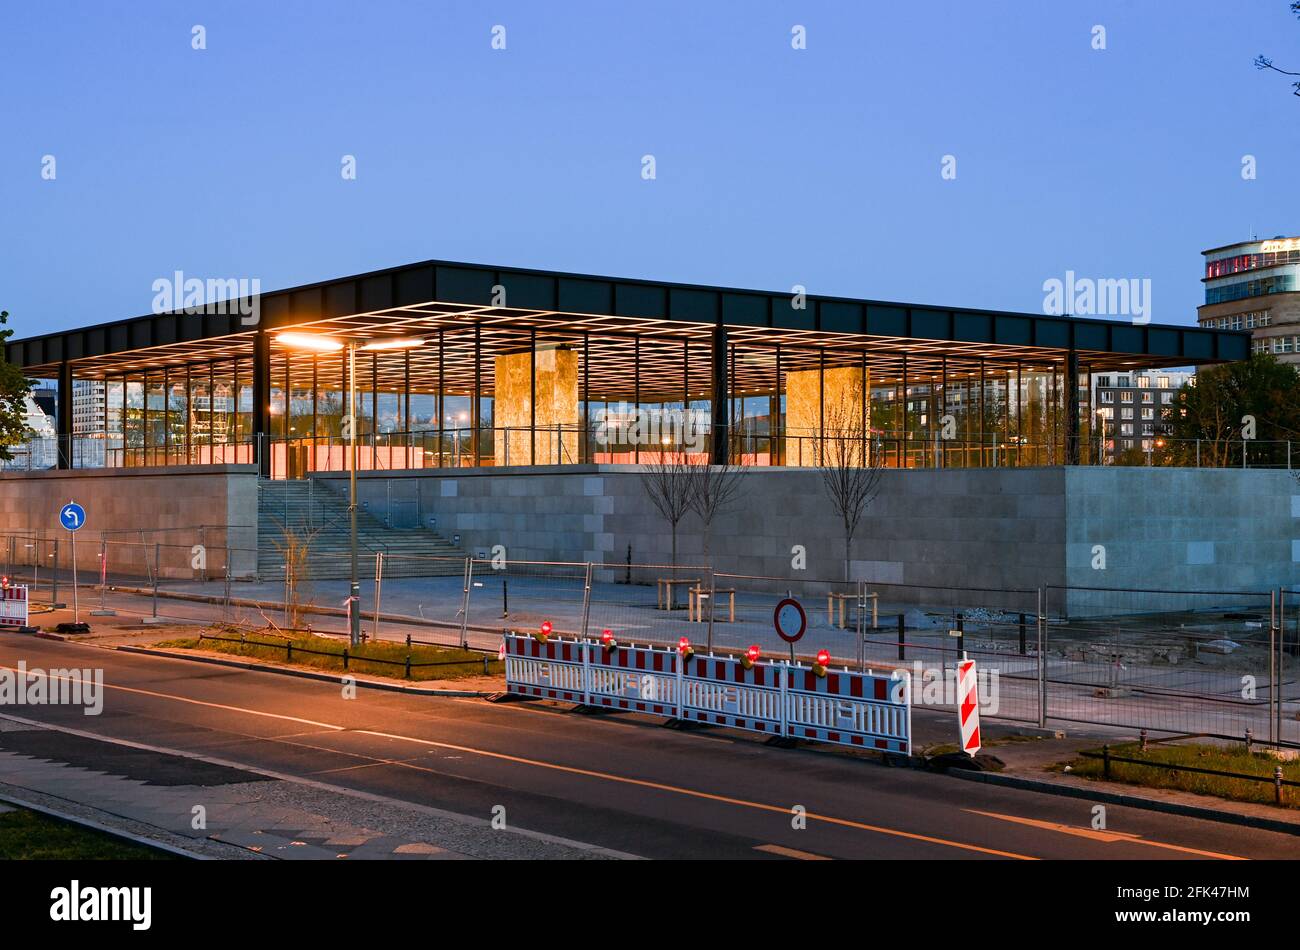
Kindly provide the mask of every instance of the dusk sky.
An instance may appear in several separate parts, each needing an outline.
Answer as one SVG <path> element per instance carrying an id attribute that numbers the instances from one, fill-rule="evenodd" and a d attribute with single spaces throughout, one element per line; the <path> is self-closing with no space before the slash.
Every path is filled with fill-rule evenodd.
<path id="1" fill-rule="evenodd" d="M 1150 278 L 1154 322 L 1194 323 L 1203 249 L 1257 236 L 1300 235 L 1300 105 L 1285 77 L 1252 67 L 1258 53 L 1300 70 L 1300 25 L 1285 0 L 1053 2 L 512 2 L 54 2 L 4 5 L 0 65 L 0 301 L 19 337 L 149 313 L 158 277 L 259 278 L 264 291 L 432 258 L 783 291 L 799 283 L 813 293 L 1040 312 L 1050 277 Z M 791 49 L 793 26 L 806 26 L 807 49 Z M 343 155 L 356 156 L 356 180 L 340 175 Z M 505 26 L 506 50 L 492 50 L 493 26 Z M 191 48 L 193 26 L 206 28 L 206 50 Z M 956 179 L 940 176 L 944 155 L 956 157 Z M 656 178 L 642 179 L 642 156 L 655 156 Z M 1242 179 L 1245 155 L 1255 156 L 1257 178 Z M 1105 27 L 1106 49 L 1093 49 L 1093 26 Z M 56 178 L 42 179 L 44 156 L 55 157 Z"/>

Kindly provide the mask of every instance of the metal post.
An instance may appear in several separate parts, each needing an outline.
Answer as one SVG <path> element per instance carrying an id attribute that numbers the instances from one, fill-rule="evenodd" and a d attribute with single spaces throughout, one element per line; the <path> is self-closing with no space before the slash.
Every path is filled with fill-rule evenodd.
<path id="1" fill-rule="evenodd" d="M 956 625 L 958 636 L 958 648 L 959 658 L 965 658 L 964 635 L 964 617 L 958 613 L 956 620 Z"/>
<path id="2" fill-rule="evenodd" d="M 384 553 L 380 550 L 376 553 L 375 574 L 375 593 L 374 616 L 373 639 L 377 642 L 380 638 L 380 610 Z"/>
<path id="3" fill-rule="evenodd" d="M 1022 611 L 1019 615 L 1018 629 L 1019 637 L 1019 654 L 1023 656 L 1026 655 L 1026 616 Z"/>
<path id="4" fill-rule="evenodd" d="M 901 612 L 898 616 L 897 625 L 898 657 L 899 660 L 905 660 L 905 615 Z"/>
<path id="5" fill-rule="evenodd" d="M 70 532 L 71 540 L 72 575 L 73 589 L 74 623 L 79 623 L 79 609 L 78 588 L 77 565 L 75 540 L 76 532 Z"/>
<path id="6" fill-rule="evenodd" d="M 471 556 L 467 556 L 465 566 L 463 599 L 461 617 L 460 644 L 462 649 L 467 648 L 467 630 L 468 612 L 470 605 L 470 593 L 472 584 L 473 560 Z"/>
<path id="7" fill-rule="evenodd" d="M 1284 668 L 1285 652 L 1285 632 L 1286 628 L 1285 615 L 1285 588 L 1279 588 L 1278 605 L 1277 673 L 1279 681 L 1285 676 Z M 1278 742 L 1282 740 L 1282 710 L 1283 698 L 1280 686 L 1275 691 L 1277 695 L 1277 704 L 1275 713 L 1276 721 L 1276 731 Z"/>
<path id="8" fill-rule="evenodd" d="M 101 599 L 100 610 L 101 614 L 105 614 L 107 610 L 106 599 L 106 594 L 107 584 L 106 580 L 107 572 L 107 543 L 106 538 L 101 537 L 101 549 L 100 556 L 101 572 Z"/>
<path id="9" fill-rule="evenodd" d="M 593 574 L 593 562 L 586 562 L 585 569 L 581 629 L 580 634 L 583 639 L 587 639 Z"/>
<path id="10" fill-rule="evenodd" d="M 1038 590 L 1037 623 L 1037 664 L 1039 719 L 1039 728 L 1045 728 L 1046 722 L 1046 671 L 1045 638 L 1044 591 L 1041 586 Z"/>
<path id="11" fill-rule="evenodd" d="M 865 588 L 865 582 L 859 579 L 858 586 L 856 635 L 857 633 L 857 655 L 859 670 L 865 670 L 865 615 L 866 611 Z"/>
<path id="12" fill-rule="evenodd" d="M 1270 591 L 1270 634 L 1269 650 L 1270 680 L 1269 703 L 1269 743 L 1277 749 L 1277 734 L 1276 727 L 1277 721 L 1274 710 L 1274 705 L 1279 694 L 1278 684 L 1276 643 L 1277 639 L 1277 589 Z"/>
<path id="13" fill-rule="evenodd" d="M 61 606 L 58 601 L 58 549 L 59 543 L 57 537 L 52 542 L 53 563 L 51 573 L 52 592 L 51 593 L 51 604 L 55 607 Z M 39 555 L 39 541 L 37 551 Z"/>
<path id="14" fill-rule="evenodd" d="M 356 342 L 349 341 L 347 346 L 349 391 L 348 396 L 349 440 L 349 498 L 350 554 L 349 628 L 351 645 L 355 648 L 361 644 L 358 558 L 357 484 L 356 401 Z"/>
<path id="15" fill-rule="evenodd" d="M 1278 587 L 1278 677 L 1279 685 L 1286 672 L 1282 667 L 1286 656 L 1287 628 L 1287 592 L 1286 587 Z M 1278 730 L 1278 742 L 1282 743 L 1282 688 L 1280 684 L 1275 692 L 1278 696 L 1278 707 L 1274 714 L 1277 718 Z"/>
<path id="16" fill-rule="evenodd" d="M 154 575 L 152 589 L 152 617 L 156 619 L 158 615 L 158 582 L 160 570 L 160 543 L 155 542 Z"/>
<path id="17" fill-rule="evenodd" d="M 716 601 L 716 575 L 710 566 L 709 611 L 707 634 L 707 649 L 711 654 L 713 647 L 714 613 L 714 605 Z M 697 596 L 697 610 L 699 607 Z"/>

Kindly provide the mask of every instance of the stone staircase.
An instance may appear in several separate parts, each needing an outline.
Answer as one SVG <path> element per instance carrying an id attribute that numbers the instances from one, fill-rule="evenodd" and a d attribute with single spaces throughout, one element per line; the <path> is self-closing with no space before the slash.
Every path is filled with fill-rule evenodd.
<path id="1" fill-rule="evenodd" d="M 283 578 L 286 540 L 289 533 L 306 544 L 305 575 L 314 579 L 340 579 L 350 576 L 350 531 L 346 497 L 310 479 L 293 480 L 260 480 L 258 492 L 258 575 L 263 580 Z M 391 528 L 362 508 L 358 512 L 358 549 L 360 578 L 373 580 L 376 552 L 385 554 L 384 577 L 461 576 L 465 552 L 436 533 L 424 528 Z"/>

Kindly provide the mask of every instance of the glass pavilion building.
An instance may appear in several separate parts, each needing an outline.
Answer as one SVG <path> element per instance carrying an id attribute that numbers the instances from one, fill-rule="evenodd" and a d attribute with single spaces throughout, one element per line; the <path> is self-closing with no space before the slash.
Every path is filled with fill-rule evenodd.
<path id="1" fill-rule="evenodd" d="M 358 465 L 361 470 L 636 463 L 675 453 L 752 466 L 813 466 L 828 439 L 860 439 L 861 455 L 892 467 L 1080 464 L 1090 462 L 1088 379 L 1098 372 L 1207 364 L 1249 357 L 1249 334 L 1228 329 L 1148 324 L 761 292 L 442 262 L 427 262 L 270 293 L 234 305 L 208 304 L 202 313 L 165 312 L 7 343 L 5 356 L 31 376 L 59 382 L 57 464 L 59 468 L 251 464 L 266 478 L 297 478 L 347 467 L 346 415 L 354 394 Z M 103 400 L 102 411 L 73 417 L 73 388 Z"/>

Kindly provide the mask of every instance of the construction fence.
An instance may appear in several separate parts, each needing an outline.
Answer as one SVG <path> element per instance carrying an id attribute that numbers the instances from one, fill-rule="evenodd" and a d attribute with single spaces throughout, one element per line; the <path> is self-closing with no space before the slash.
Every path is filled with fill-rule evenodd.
<path id="1" fill-rule="evenodd" d="M 915 709 L 955 707 L 954 663 L 964 655 L 978 661 L 985 717 L 1040 726 L 1068 723 L 1162 732 L 1300 745 L 1300 605 L 1289 591 L 1180 591 L 1056 586 L 1018 589 L 936 587 L 742 575 L 689 565 L 534 561 L 413 555 L 361 549 L 358 553 L 361 625 L 367 638 L 459 645 L 496 652 L 506 631 L 530 634 L 547 622 L 557 637 L 597 640 L 606 629 L 621 643 L 674 648 L 684 637 L 700 655 L 737 656 L 755 647 L 762 658 L 809 664 L 824 650 L 835 666 L 876 673 L 910 672 Z M 256 570 L 258 551 L 241 542 L 239 528 L 86 536 L 78 541 L 78 592 L 81 611 L 115 611 L 153 619 L 346 634 L 352 558 L 285 551 Z M 32 586 L 32 604 L 73 603 L 70 539 L 0 535 L 7 577 Z M 795 645 L 783 641 L 773 622 L 778 603 L 797 600 L 806 630 Z"/>

